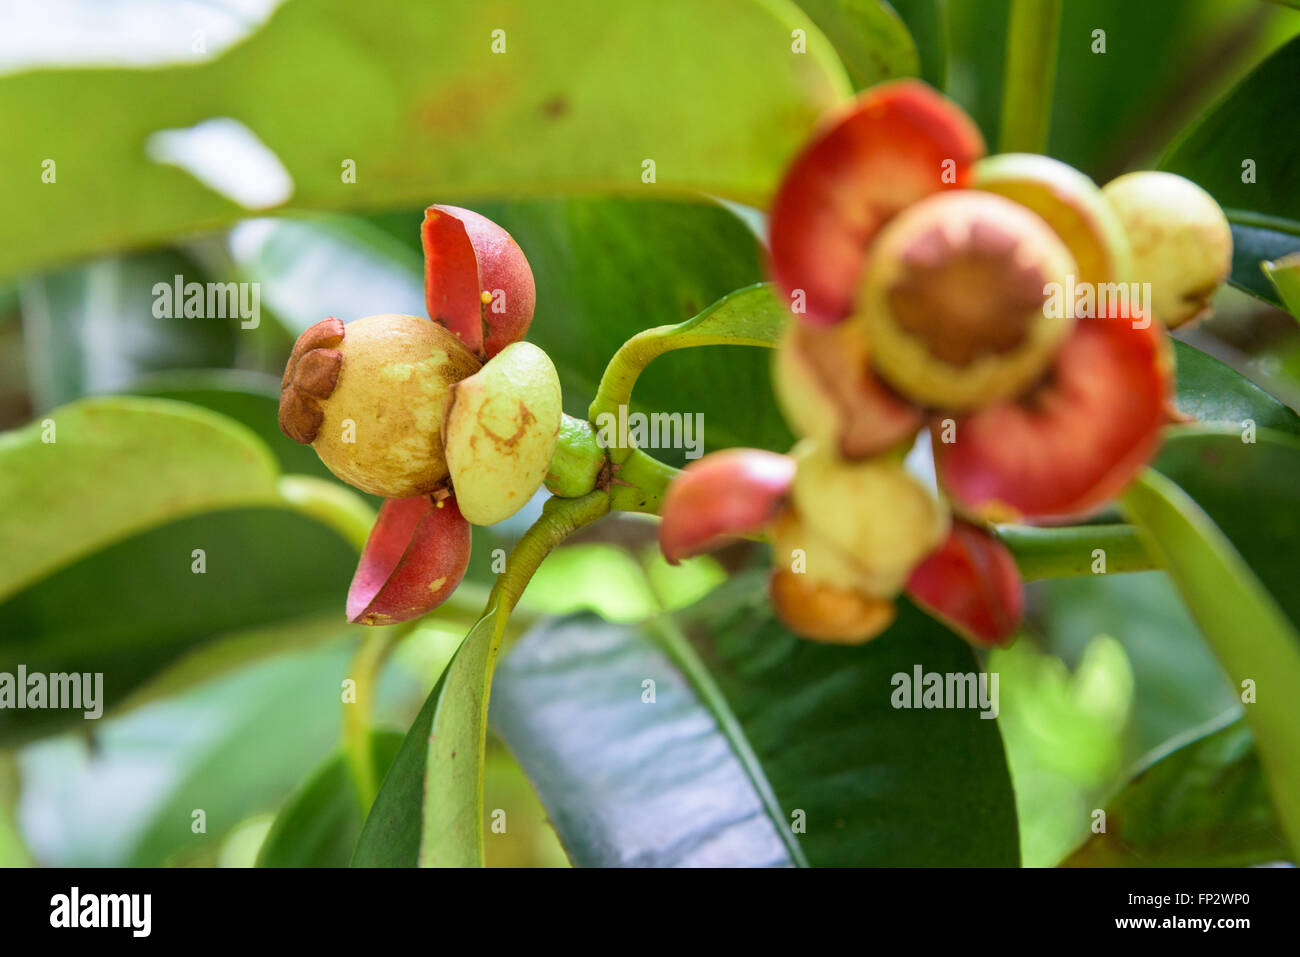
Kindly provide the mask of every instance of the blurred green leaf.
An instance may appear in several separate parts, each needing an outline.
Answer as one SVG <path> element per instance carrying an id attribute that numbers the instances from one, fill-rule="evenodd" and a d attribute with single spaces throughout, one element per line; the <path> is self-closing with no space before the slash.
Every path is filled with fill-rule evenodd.
<path id="1" fill-rule="evenodd" d="M 224 835 L 252 814 L 275 809 L 331 749 L 337 739 L 341 681 L 346 673 L 350 648 L 338 641 L 305 653 L 279 656 L 96 727 L 93 745 L 78 735 L 46 740 L 20 753 L 24 789 L 20 815 L 24 832 L 35 859 L 44 866 L 159 866 L 203 857 L 217 846 Z"/>
<path id="2" fill-rule="evenodd" d="M 1177 366 L 1177 389 L 1176 402 L 1179 410 L 1203 423 L 1243 429 L 1247 421 L 1253 422 L 1257 428 L 1266 428 L 1300 436 L 1300 417 L 1289 407 L 1222 362 L 1181 341 L 1173 340 Z"/>
<path id="3" fill-rule="evenodd" d="M 102 673 L 105 710 L 122 708 L 150 682 L 197 653 L 200 667 L 169 678 L 172 691 L 243 662 L 346 631 L 343 600 L 356 562 L 356 552 L 332 530 L 306 518 L 277 508 L 219 511 L 174 521 L 95 552 L 0 603 L 0 671 L 12 672 L 21 663 L 32 673 Z M 0 726 L 0 740 L 25 739 L 71 725 L 86 728 L 81 712 L 62 709 L 9 711 Z M 193 549 L 204 549 L 205 574 L 193 574 Z"/>
<path id="4" fill-rule="evenodd" d="M 312 475 L 326 479 L 334 478 L 310 445 L 301 445 L 288 438 L 279 428 L 278 419 L 280 380 L 269 375 L 241 370 L 194 369 L 162 372 L 136 380 L 129 389 L 131 394 L 188 403 L 216 412 L 247 427 L 271 450 L 284 473 Z M 368 497 L 377 509 L 380 500 Z"/>
<path id="5" fill-rule="evenodd" d="M 1261 263 L 1300 249 L 1300 198 L 1293 186 L 1300 177 L 1300 157 L 1293 145 L 1300 137 L 1300 86 L 1295 79 L 1300 72 L 1300 36 L 1271 55 L 1217 106 L 1186 131 L 1160 160 L 1160 167 L 1192 179 L 1214 196 L 1234 224 L 1234 262 L 1232 283 L 1280 306 L 1280 298 L 1261 272 Z"/>
<path id="6" fill-rule="evenodd" d="M 798 5 L 831 42 L 844 65 L 856 89 L 860 90 L 880 82 L 901 77 L 917 75 L 920 67 L 917 49 L 901 18 L 884 0 L 797 0 Z"/>
<path id="7" fill-rule="evenodd" d="M 1246 719 L 1256 734 L 1272 792 L 1293 847 L 1300 846 L 1300 639 L 1293 625 L 1222 531 L 1189 494 L 1159 473 L 1149 470 L 1123 495 L 1122 506 L 1144 536 L 1149 549 L 1159 556 L 1234 685 L 1244 689 L 1246 681 L 1257 687 L 1257 699 L 1247 702 Z M 1290 450 L 1300 457 L 1300 444 Z"/>
<path id="8" fill-rule="evenodd" d="M 1030 584 L 1031 610 L 1025 629 L 1074 668 L 1097 635 L 1110 635 L 1123 645 L 1133 674 L 1135 696 L 1126 757 L 1129 762 L 1230 708 L 1238 699 L 1168 578 L 1163 572 L 1093 575 Z"/>
<path id="9" fill-rule="evenodd" d="M 1106 805 L 1105 832 L 1094 835 L 1063 863 L 1066 867 L 1240 867 L 1291 859 L 1286 839 L 1269 798 L 1268 786 L 1257 756 L 1251 731 L 1236 709 L 1176 740 L 1148 759 L 1143 769 Z"/>
<path id="10" fill-rule="evenodd" d="M 347 867 L 364 820 L 364 816 L 352 771 L 345 755 L 340 751 L 330 756 L 303 784 L 280 811 L 257 856 L 257 867 Z M 402 744 L 403 734 L 383 730 L 372 734 L 372 751 L 376 780 L 382 780 Z"/>
<path id="11" fill-rule="evenodd" d="M 121 391 L 142 374 L 175 367 L 224 367 L 233 363 L 240 326 L 238 317 L 216 318 L 155 317 L 153 287 L 160 282 L 171 288 L 177 274 L 187 282 L 206 282 L 209 276 L 193 259 L 173 250 L 105 259 L 89 265 L 59 269 L 22 283 L 23 331 L 28 378 L 35 408 L 43 410 L 92 394 Z"/>
<path id="12" fill-rule="evenodd" d="M 516 645 L 499 670 L 493 698 L 493 722 L 536 785 L 569 854 L 579 865 L 791 865 L 1014 865 L 1019 862 L 1014 804 L 996 724 L 967 709 L 896 710 L 891 704 L 893 674 L 925 671 L 974 673 L 980 667 L 967 645 L 909 606 L 887 634 L 861 647 L 833 647 L 797 639 L 772 620 L 759 573 L 741 575 L 678 617 L 683 631 L 666 619 L 637 628 L 573 617 L 540 627 Z M 803 819 L 807 830 L 796 835 L 791 827 Z M 654 700 L 647 700 L 647 679 L 653 681 Z"/>
<path id="13" fill-rule="evenodd" d="M 780 171 L 818 117 L 850 92 L 842 65 L 820 33 L 810 34 L 806 55 L 790 53 L 791 34 L 803 18 L 786 0 L 715 0 L 705 6 L 685 0 L 556 0 L 550 3 L 412 5 L 401 0 L 378 0 L 363 7 L 341 0 L 288 0 L 257 32 L 213 61 L 154 69 L 48 69 L 0 77 L 0 108 L 17 140 L 31 146 L 0 156 L 0 178 L 10 185 L 0 273 L 17 272 L 80 254 L 137 245 L 231 222 L 248 210 L 177 169 L 149 158 L 149 135 L 225 117 L 241 123 L 276 156 L 292 180 L 291 209 L 388 208 L 428 201 L 432 183 L 440 192 L 473 195 L 521 191 L 706 192 L 759 203 L 771 193 Z M 236 177 L 248 156 L 230 149 L 222 172 Z M 41 182 L 44 159 L 57 162 L 57 182 Z M 656 163 L 654 184 L 642 182 L 645 160 Z"/>
<path id="14" fill-rule="evenodd" d="M 948 58 L 948 26 L 945 6 L 946 0 L 889 0 L 889 4 L 901 17 L 916 47 L 920 63 L 920 76 L 933 86 L 941 90 L 946 87 Z"/>
<path id="15" fill-rule="evenodd" d="M 1173 135 L 1269 52 L 1300 28 L 1287 13 L 1255 2 L 1226 3 L 1221 0 L 1090 0 L 1064 3 L 1048 153 L 1076 167 L 1103 183 L 1126 169 L 1149 166 Z M 1009 0 L 982 0 L 978 3 L 948 1 L 943 5 L 950 23 L 950 56 L 946 90 L 970 111 L 990 141 L 999 128 Z M 1095 52 L 1098 30 L 1104 31 L 1105 52 Z"/>
<path id="16" fill-rule="evenodd" d="M 0 539 L 23 543 L 23 547 L 0 550 L 0 599 L 87 554 L 160 523 L 202 511 L 276 502 L 277 466 L 267 449 L 246 429 L 228 419 L 190 405 L 153 399 L 104 398 L 81 401 L 61 408 L 19 430 L 0 435 L 0 500 L 6 507 L 0 518 Z"/>

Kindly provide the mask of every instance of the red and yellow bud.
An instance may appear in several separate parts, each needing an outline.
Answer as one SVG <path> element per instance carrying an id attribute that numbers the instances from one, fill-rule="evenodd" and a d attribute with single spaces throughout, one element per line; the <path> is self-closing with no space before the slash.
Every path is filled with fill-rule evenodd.
<path id="1" fill-rule="evenodd" d="M 708 455 L 691 464 L 671 483 L 663 501 L 659 537 L 662 552 L 670 564 L 709 550 L 733 538 L 763 532 L 782 509 L 794 477 L 795 465 L 790 457 L 756 449 L 729 449 Z"/>
<path id="2" fill-rule="evenodd" d="M 452 496 L 437 500 L 431 495 L 385 501 L 366 543 L 347 597 L 347 620 L 369 625 L 387 625 L 419 617 L 442 603 L 462 580 L 469 560 L 471 545 L 471 526 L 461 515 Z"/>

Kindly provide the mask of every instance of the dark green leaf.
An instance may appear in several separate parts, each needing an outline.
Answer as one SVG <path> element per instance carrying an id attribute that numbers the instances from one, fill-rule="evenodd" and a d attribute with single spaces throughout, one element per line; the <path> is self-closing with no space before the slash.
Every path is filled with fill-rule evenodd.
<path id="1" fill-rule="evenodd" d="M 1292 146 L 1300 137 L 1300 86 L 1295 79 L 1300 73 L 1300 37 L 1296 37 L 1268 58 L 1219 104 L 1184 134 L 1160 161 L 1161 168 L 1186 176 L 1207 189 L 1227 212 L 1234 225 L 1233 283 L 1275 304 L 1281 304 L 1277 293 L 1262 273 L 1260 263 L 1300 249 L 1300 198 L 1293 187 L 1300 175 L 1300 156 Z"/>
<path id="2" fill-rule="evenodd" d="M 921 78 L 942 91 L 946 86 L 948 57 L 948 29 L 947 18 L 943 5 L 946 0 L 889 0 L 889 5 L 893 7 L 902 19 L 912 38 L 919 56 Z"/>
<path id="3" fill-rule="evenodd" d="M 1106 806 L 1105 832 L 1094 835 L 1065 862 L 1064 866 L 1089 867 L 1240 867 L 1289 859 L 1290 851 L 1270 799 L 1250 729 L 1235 710 L 1179 738 L 1148 759 L 1145 766 Z"/>
<path id="4" fill-rule="evenodd" d="M 279 813 L 258 854 L 258 867 L 347 867 L 363 823 L 364 815 L 352 770 L 345 755 L 340 751 L 334 754 L 308 778 Z M 398 752 L 404 736 L 396 732 L 385 731 L 372 733 L 372 750 L 376 780 L 381 780 Z"/>
<path id="5" fill-rule="evenodd" d="M 535 783 L 568 851 L 577 863 L 791 863 L 804 858 L 813 865 L 1016 865 L 1019 861 L 1014 802 L 996 724 L 969 710 L 896 710 L 891 704 L 894 674 L 976 672 L 979 666 L 969 647 L 909 606 L 887 634 L 860 648 L 831 647 L 797 639 L 771 620 L 760 575 L 747 573 L 679 616 L 684 630 L 649 631 L 572 618 L 533 633 L 520 642 L 501 666 L 493 700 L 493 721 Z M 642 701 L 646 678 L 655 681 L 656 703 Z M 802 818 L 807 831 L 796 835 L 791 825 Z"/>
<path id="6" fill-rule="evenodd" d="M 1290 408 L 1222 362 L 1180 341 L 1174 340 L 1177 368 L 1177 405 L 1182 412 L 1205 424 L 1225 426 L 1241 430 L 1249 420 L 1258 428 L 1265 428 L 1300 436 L 1300 417 Z"/>
<path id="7" fill-rule="evenodd" d="M 1233 236 L 1233 262 L 1230 280 L 1232 284 L 1265 301 L 1281 306 L 1282 302 L 1277 290 L 1265 274 L 1262 264 L 1277 260 L 1300 251 L 1300 222 L 1267 217 L 1260 217 L 1229 209 L 1228 214 Z"/>

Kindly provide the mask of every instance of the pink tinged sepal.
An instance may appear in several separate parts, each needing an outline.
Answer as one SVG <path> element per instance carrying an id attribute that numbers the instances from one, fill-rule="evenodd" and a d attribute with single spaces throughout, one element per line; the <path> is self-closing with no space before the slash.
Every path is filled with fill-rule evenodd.
<path id="1" fill-rule="evenodd" d="M 430 317 L 458 335 L 469 350 L 488 358 L 525 335 L 533 317 L 536 296 L 533 275 L 525 255 L 506 230 L 476 212 L 454 206 L 438 205 L 427 207 L 421 233 L 425 259 L 426 306 Z"/>
<path id="2" fill-rule="evenodd" d="M 441 604 L 458 586 L 468 565 L 471 543 L 471 526 L 461 515 L 452 496 L 437 502 L 430 496 L 386 500 L 368 538 L 347 596 L 347 617 L 350 622 L 372 625 L 393 624 L 419 617 Z"/>
<path id="3" fill-rule="evenodd" d="M 946 541 L 913 570 L 907 585 L 907 593 L 916 603 L 976 645 L 1008 645 L 1019 630 L 1024 606 L 1023 585 L 1013 557 L 1007 548 L 987 531 L 959 520 L 954 525 Z"/>
<path id="4" fill-rule="evenodd" d="M 674 564 L 686 557 L 708 551 L 730 539 L 763 531 L 784 505 L 795 473 L 795 461 L 787 456 L 757 449 L 729 449 L 708 455 L 687 467 L 670 485 L 661 510 L 660 545 L 665 558 Z"/>

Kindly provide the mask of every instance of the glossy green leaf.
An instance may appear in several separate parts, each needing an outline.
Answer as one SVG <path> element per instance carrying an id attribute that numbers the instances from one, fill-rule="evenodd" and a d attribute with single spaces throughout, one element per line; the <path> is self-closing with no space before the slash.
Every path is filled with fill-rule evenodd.
<path id="1" fill-rule="evenodd" d="M 1106 805 L 1105 832 L 1094 835 L 1063 863 L 1066 867 L 1240 867 L 1285 860 L 1292 856 L 1273 807 L 1250 729 L 1235 710 L 1175 740 L 1148 759 L 1141 771 Z"/>
<path id="2" fill-rule="evenodd" d="M 1191 496 L 1156 471 L 1148 471 L 1123 497 L 1123 507 L 1145 537 L 1149 549 L 1158 554 L 1233 684 L 1239 688 L 1256 687 L 1257 699 L 1247 704 L 1245 719 L 1255 733 L 1268 776 L 1272 794 L 1293 847 L 1300 847 L 1300 634 L 1227 537 Z"/>
<path id="3" fill-rule="evenodd" d="M 0 76 L 0 108 L 18 142 L 39 143 L 39 149 L 8 151 L 0 159 L 0 178 L 10 184 L 0 273 L 15 272 L 85 253 L 146 243 L 246 216 L 247 208 L 148 154 L 150 135 L 226 117 L 242 124 L 273 153 L 291 179 L 291 209 L 382 207 L 428 202 L 430 188 L 463 195 L 527 191 L 705 192 L 762 202 L 815 120 L 850 91 L 843 68 L 820 32 L 809 34 L 807 54 L 791 53 L 791 35 L 803 16 L 786 0 L 717 0 L 706 5 L 680 0 L 557 0 L 553 3 L 443 4 L 434 9 L 397 0 L 379 0 L 364 7 L 338 0 L 288 0 L 249 38 L 210 61 L 148 70 L 108 69 L 44 70 Z M 57 183 L 41 183 L 44 158 L 57 160 Z M 654 183 L 642 182 L 645 160 L 655 163 Z M 279 199 L 269 195 L 248 201 L 259 205 Z"/>
<path id="4" fill-rule="evenodd" d="M 1013 797 L 995 721 L 982 720 L 975 710 L 901 710 L 891 706 L 895 674 L 978 672 L 979 666 L 968 646 L 908 605 L 887 634 L 861 647 L 833 647 L 797 639 L 772 620 L 760 572 L 735 579 L 677 618 L 682 630 L 667 621 L 636 629 L 578 617 L 541 627 L 517 644 L 500 668 L 493 700 L 493 722 L 534 782 L 571 857 L 579 864 L 842 865 L 1016 865 L 1019 860 Z"/>
<path id="5" fill-rule="evenodd" d="M 1283 304 L 1276 287 L 1269 280 L 1263 264 L 1300 253 L 1300 221 L 1260 216 L 1232 209 L 1226 211 L 1231 225 L 1233 240 L 1233 262 L 1230 280 L 1233 284 L 1258 298 L 1279 306 Z"/>
<path id="6" fill-rule="evenodd" d="M 917 49 L 902 19 L 884 0 L 797 0 L 799 6 L 831 42 L 857 90 L 891 79 L 919 74 L 920 65 Z"/>
<path id="7" fill-rule="evenodd" d="M 1173 340 L 1177 366 L 1177 388 L 1176 403 L 1179 410 L 1205 424 L 1243 429 L 1249 421 L 1257 427 L 1280 431 L 1300 437 L 1300 415 L 1227 365 L 1199 350 L 1178 340 Z"/>
<path id="8" fill-rule="evenodd" d="M 473 627 L 433 689 L 399 749 L 363 827 L 351 863 L 356 867 L 482 866 L 481 800 L 482 792 L 482 756 L 476 715 L 490 680 L 490 666 L 506 622 L 493 604 Z M 426 833 L 425 820 L 438 820 L 437 834 Z M 435 843 L 438 856 L 426 856 Z"/>
<path id="9" fill-rule="evenodd" d="M 1300 87 L 1294 80 L 1300 69 L 1300 36 L 1272 54 L 1217 106 L 1183 134 L 1160 161 L 1160 167 L 1188 177 L 1209 191 L 1226 211 L 1234 226 L 1234 261 L 1232 281 L 1240 287 L 1280 305 L 1279 296 L 1261 272 L 1261 263 L 1300 248 L 1300 199 L 1292 186 L 1300 176 L 1300 157 L 1292 146 L 1300 136 Z"/>
<path id="10" fill-rule="evenodd" d="M 364 815 L 352 770 L 345 755 L 340 751 L 332 755 L 303 784 L 280 811 L 257 856 L 257 867 L 347 867 L 363 823 Z M 376 780 L 381 780 L 395 757 L 404 737 L 401 733 L 385 731 L 372 733 L 372 753 Z"/>
<path id="11" fill-rule="evenodd" d="M 248 430 L 223 417 L 186 404 L 139 398 L 106 398 L 81 401 L 61 408 L 19 430 L 0 435 L 0 502 L 7 503 L 0 521 L 0 538 L 23 545 L 0 551 L 0 599 L 79 558 L 149 527 L 198 512 L 275 502 L 278 469 L 268 450 Z"/>

